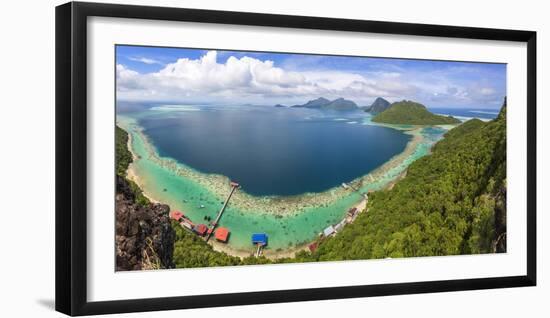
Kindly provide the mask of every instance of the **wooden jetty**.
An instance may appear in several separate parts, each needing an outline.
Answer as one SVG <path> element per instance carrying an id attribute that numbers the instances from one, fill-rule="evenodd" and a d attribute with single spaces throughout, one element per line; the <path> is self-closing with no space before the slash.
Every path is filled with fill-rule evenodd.
<path id="1" fill-rule="evenodd" d="M 231 182 L 231 190 L 222 207 L 218 213 L 215 220 L 212 222 L 212 226 L 208 232 L 208 233 L 205 240 L 208 241 L 212 235 L 215 229 L 218 224 L 221 217 L 228 204 L 230 199 L 233 194 L 240 186 L 239 184 L 235 182 Z"/>

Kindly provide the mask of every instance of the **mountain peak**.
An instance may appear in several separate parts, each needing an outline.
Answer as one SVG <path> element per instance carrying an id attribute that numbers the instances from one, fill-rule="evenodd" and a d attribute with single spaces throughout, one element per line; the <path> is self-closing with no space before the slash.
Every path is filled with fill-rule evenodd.
<path id="1" fill-rule="evenodd" d="M 385 99 L 381 97 L 377 97 L 370 107 L 369 107 L 365 110 L 374 114 L 380 113 L 384 111 L 390 107 L 390 102 Z"/>

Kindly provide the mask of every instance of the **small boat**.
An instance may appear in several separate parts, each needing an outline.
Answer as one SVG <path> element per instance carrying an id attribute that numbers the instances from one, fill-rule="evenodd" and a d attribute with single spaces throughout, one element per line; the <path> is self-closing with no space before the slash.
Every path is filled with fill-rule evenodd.
<path id="1" fill-rule="evenodd" d="M 201 204 L 201 205 L 198 207 L 202 209 L 206 207 L 205 206 Z"/>

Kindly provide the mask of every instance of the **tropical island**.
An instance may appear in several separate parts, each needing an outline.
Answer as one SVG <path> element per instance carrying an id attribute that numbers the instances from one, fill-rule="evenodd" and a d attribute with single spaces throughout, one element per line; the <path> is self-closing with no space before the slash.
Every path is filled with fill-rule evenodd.
<path id="1" fill-rule="evenodd" d="M 310 100 L 304 104 L 290 106 L 293 108 L 304 108 L 325 110 L 348 111 L 360 109 L 355 102 L 342 98 L 338 98 L 332 101 L 323 97 L 321 97 L 314 100 Z"/>
<path id="2" fill-rule="evenodd" d="M 117 217 L 117 262 L 120 270 L 156 268 L 173 268 L 322 261 L 444 255 L 506 252 L 506 107 L 505 103 L 497 118 L 489 122 L 472 119 L 448 131 L 443 138 L 432 147 L 431 153 L 410 164 L 401 178 L 389 187 L 370 193 L 368 203 L 351 223 L 339 230 L 337 234 L 319 238 L 288 256 L 272 258 L 261 255 L 232 255 L 231 250 L 217 248 L 183 227 L 176 221 L 169 218 L 169 207 L 160 203 L 153 202 L 147 198 L 137 184 L 127 178 L 126 171 L 133 160 L 128 148 L 128 133 L 117 127 L 116 131 L 117 143 L 117 215 L 138 215 L 133 219 L 129 217 Z M 425 106 L 411 102 L 398 102 L 377 116 L 389 111 L 392 117 L 406 119 L 397 123 L 419 123 L 419 118 L 431 125 L 457 123 L 448 117 L 426 114 Z M 132 246 L 131 250 L 125 250 L 123 246 Z"/>

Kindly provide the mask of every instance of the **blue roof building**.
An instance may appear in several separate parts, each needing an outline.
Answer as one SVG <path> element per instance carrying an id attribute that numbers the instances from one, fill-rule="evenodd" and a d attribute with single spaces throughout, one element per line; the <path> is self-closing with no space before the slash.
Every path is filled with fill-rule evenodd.
<path id="1" fill-rule="evenodd" d="M 255 233 L 253 234 L 252 235 L 252 244 L 256 245 L 257 244 L 263 245 L 267 245 L 268 239 L 268 238 L 267 234 L 263 233 Z"/>
<path id="2" fill-rule="evenodd" d="M 323 234 L 326 238 L 327 237 L 333 234 L 334 232 L 335 234 L 335 229 L 331 224 L 330 226 L 324 229 Z"/>

